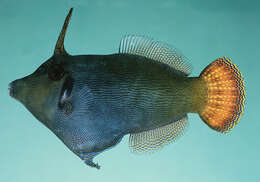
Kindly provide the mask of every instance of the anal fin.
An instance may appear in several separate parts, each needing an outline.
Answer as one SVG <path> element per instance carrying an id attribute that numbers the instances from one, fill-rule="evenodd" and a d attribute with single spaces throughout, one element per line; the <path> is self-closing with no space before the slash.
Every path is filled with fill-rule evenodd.
<path id="1" fill-rule="evenodd" d="M 137 133 L 131 133 L 130 135 L 129 142 L 129 146 L 132 152 L 137 153 L 148 152 L 152 152 L 170 143 L 175 141 L 178 137 L 182 135 L 187 124 L 187 116 L 185 116 L 185 117 L 179 120 L 167 125 L 154 129 Z"/>

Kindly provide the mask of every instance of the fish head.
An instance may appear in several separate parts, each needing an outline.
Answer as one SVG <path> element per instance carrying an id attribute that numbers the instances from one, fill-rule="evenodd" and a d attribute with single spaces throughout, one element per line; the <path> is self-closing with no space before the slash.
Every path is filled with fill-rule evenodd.
<path id="1" fill-rule="evenodd" d="M 71 8 L 66 18 L 64 23 L 60 34 L 55 47 L 53 56 L 46 61 L 35 71 L 31 74 L 23 78 L 15 80 L 9 84 L 9 95 L 14 98 L 21 102 L 34 116 L 48 127 L 53 121 L 53 116 L 59 105 L 61 109 L 63 102 L 65 102 L 71 92 L 73 81 L 72 81 L 70 68 L 73 63 L 71 60 L 73 56 L 69 55 L 64 48 L 64 40 L 67 29 L 72 13 L 73 8 Z M 60 92 L 66 92 L 65 94 Z"/>
<path id="2" fill-rule="evenodd" d="M 56 45 L 53 55 L 31 74 L 23 78 L 15 80 L 9 84 L 9 95 L 20 102 L 41 122 L 46 126 L 60 138 L 66 146 L 70 148 L 75 153 L 80 156 L 82 152 L 92 152 L 97 149 L 95 148 L 100 142 L 102 136 L 96 131 L 102 131 L 96 129 L 95 122 L 101 120 L 96 112 L 99 105 L 97 104 L 90 88 L 90 77 L 95 79 L 96 75 L 91 73 L 96 70 L 98 56 L 92 55 L 80 55 L 74 56 L 70 55 L 65 51 L 63 43 L 69 19 L 71 15 L 72 9 L 71 9 L 66 19 Z M 96 135 L 100 136 L 93 139 L 92 135 Z M 107 146 L 106 142 L 103 146 Z"/>
<path id="3" fill-rule="evenodd" d="M 40 121 L 59 137 L 67 147 L 77 155 L 89 165 L 98 168 L 100 167 L 92 162 L 93 157 L 105 149 L 115 145 L 120 141 L 123 136 L 118 127 L 112 126 L 110 121 L 114 121 L 113 117 L 107 117 L 111 113 L 109 107 L 103 106 L 102 99 L 98 99 L 101 93 L 97 91 L 99 88 L 97 83 L 103 82 L 107 77 L 105 78 L 106 63 L 103 56 L 98 55 L 84 55 L 72 56 L 67 53 L 64 48 L 64 38 L 72 11 L 71 9 L 65 20 L 63 27 L 58 39 L 53 55 L 31 74 L 23 78 L 15 80 L 9 84 L 9 95 L 20 102 Z"/>
<path id="4" fill-rule="evenodd" d="M 63 105 L 65 101 L 68 101 L 72 88 L 73 84 L 73 80 L 70 69 L 71 67 L 70 61 L 70 57 L 61 55 L 54 55 L 44 63 L 35 71 L 31 74 L 23 78 L 15 80 L 9 84 L 9 95 L 22 103 L 36 118 L 49 127 L 53 121 L 54 115 L 57 109 L 61 110 L 64 109 Z"/>

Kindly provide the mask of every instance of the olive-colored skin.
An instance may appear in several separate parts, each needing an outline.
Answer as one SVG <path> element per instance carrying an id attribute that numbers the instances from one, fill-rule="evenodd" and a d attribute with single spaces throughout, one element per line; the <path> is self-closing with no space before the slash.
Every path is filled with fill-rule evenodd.
<path id="1" fill-rule="evenodd" d="M 74 56 L 54 56 L 41 65 L 34 73 L 24 78 L 15 81 L 11 83 L 11 95 L 24 104 L 27 109 L 39 120 L 59 137 L 75 154 L 84 153 L 98 152 L 114 145 L 125 135 L 129 133 L 139 132 L 159 127 L 180 119 L 190 112 L 197 112 L 201 105 L 196 105 L 193 86 L 199 84 L 193 84 L 200 81 L 199 78 L 188 78 L 182 72 L 174 70 L 170 66 L 140 56 L 125 54 L 116 54 L 112 55 L 96 55 Z M 51 67 L 59 65 L 64 71 L 63 77 L 59 80 L 51 80 L 49 71 Z M 65 98 L 61 98 L 65 91 L 71 92 Z M 64 83 L 69 79 L 74 81 L 69 85 Z M 63 107 L 61 107 L 61 102 L 64 102 Z"/>
<path id="2" fill-rule="evenodd" d="M 126 54 L 100 55 L 87 55 L 71 56 L 65 52 L 63 44 L 65 34 L 68 22 L 71 15 L 71 10 L 66 20 L 62 31 L 56 46 L 54 55 L 39 67 L 35 72 L 28 76 L 21 79 L 16 80 L 9 84 L 9 92 L 11 96 L 18 100 L 40 121 L 61 139 L 68 148 L 84 160 L 88 165 L 98 168 L 100 167 L 92 162 L 92 158 L 87 159 L 82 157 L 82 153 L 89 154 L 102 152 L 106 149 L 115 145 L 120 141 L 123 136 L 130 133 L 134 133 L 160 127 L 183 118 L 188 112 L 197 112 L 204 107 L 206 91 L 205 84 L 199 77 L 193 78 L 189 78 L 182 72 L 174 69 L 168 65 L 141 56 Z"/>

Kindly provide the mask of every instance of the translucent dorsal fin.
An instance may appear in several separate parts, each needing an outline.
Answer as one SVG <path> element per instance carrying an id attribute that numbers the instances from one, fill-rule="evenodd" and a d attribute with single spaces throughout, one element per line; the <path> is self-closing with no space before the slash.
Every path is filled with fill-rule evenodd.
<path id="1" fill-rule="evenodd" d="M 147 152 L 152 152 L 170 143 L 170 142 L 174 142 L 177 138 L 183 134 L 185 127 L 187 124 L 187 116 L 185 116 L 185 117 L 177 121 L 162 127 L 138 133 L 134 133 L 130 134 L 129 142 L 129 146 L 132 152 L 138 153 Z"/>
<path id="2" fill-rule="evenodd" d="M 119 53 L 125 53 L 143 56 L 157 61 L 165 63 L 169 65 L 175 69 L 180 71 L 186 74 L 187 75 L 191 74 L 191 66 L 188 62 L 187 58 L 175 48 L 171 47 L 171 46 L 162 42 L 156 41 L 150 38 L 149 38 L 142 36 L 127 35 L 121 40 L 119 49 Z"/>

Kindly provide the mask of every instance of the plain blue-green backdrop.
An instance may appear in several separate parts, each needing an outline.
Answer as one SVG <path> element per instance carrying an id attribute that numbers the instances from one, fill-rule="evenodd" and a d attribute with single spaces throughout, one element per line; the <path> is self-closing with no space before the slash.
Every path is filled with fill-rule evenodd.
<path id="1" fill-rule="evenodd" d="M 0 182 L 73 182 L 77 181 L 96 182 L 136 182 L 140 181 L 159 182 L 220 182 L 257 182 L 260 178 L 259 168 L 260 156 L 259 87 L 260 45 L 260 1 L 246 0 L 146 0 L 13 0 L 0 0 L 0 129 Z M 52 55 L 55 44 L 65 17 L 70 7 L 75 7 L 64 45 L 70 54 L 108 54 L 117 52 L 121 37 L 126 34 L 146 35 L 173 45 L 181 50 L 190 61 L 193 66 L 192 76 L 197 76 L 205 66 L 218 57 L 225 56 L 231 57 L 234 63 L 239 67 L 245 78 L 247 97 L 245 111 L 238 126 L 225 136 L 208 128 L 195 113 L 189 115 L 189 127 L 185 134 L 176 142 L 151 155 L 133 155 L 128 148 L 128 136 L 124 137 L 123 141 L 114 148 L 97 156 L 94 160 L 101 165 L 101 171 L 88 167 L 76 156 L 50 131 L 46 128 L 29 113 L 22 104 L 8 96 L 8 83 L 31 73 L 41 64 Z"/>

